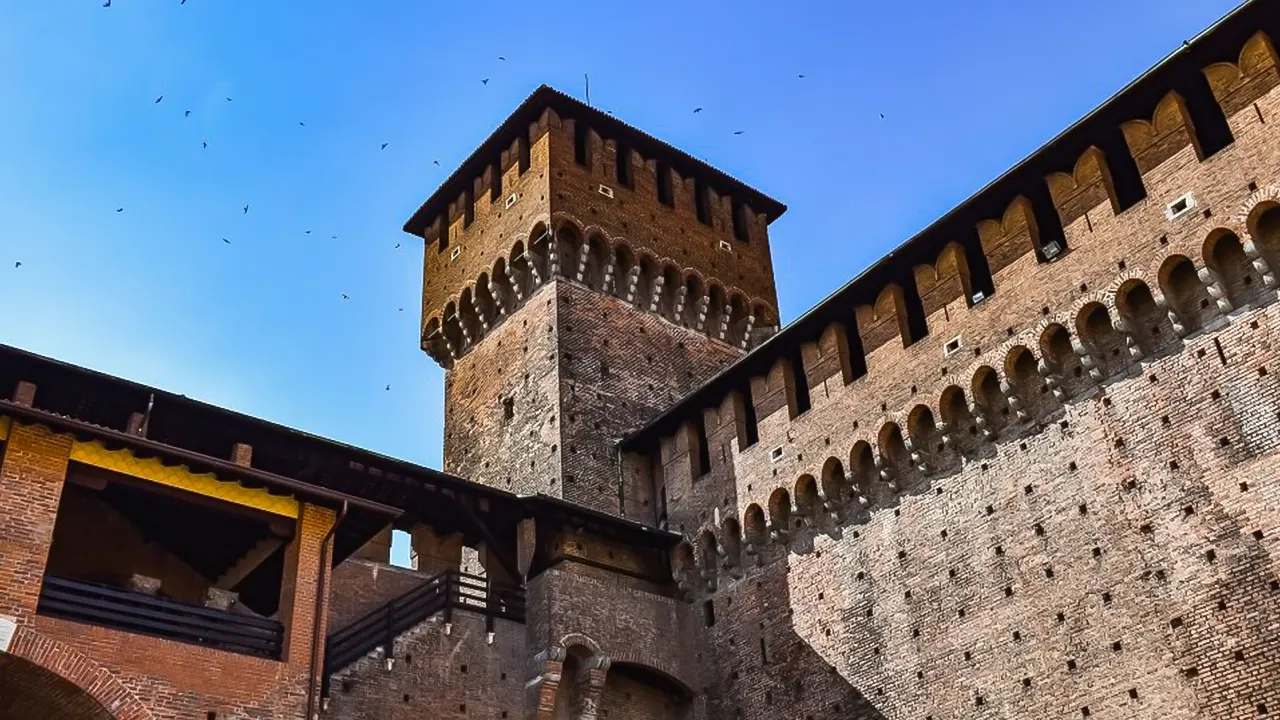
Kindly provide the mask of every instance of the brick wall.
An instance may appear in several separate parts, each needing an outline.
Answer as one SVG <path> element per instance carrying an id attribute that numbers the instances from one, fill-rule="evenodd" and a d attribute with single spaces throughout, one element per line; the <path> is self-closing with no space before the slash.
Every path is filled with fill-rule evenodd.
<path id="1" fill-rule="evenodd" d="M 496 621 L 493 639 L 490 643 L 482 616 L 457 611 L 448 632 L 438 616 L 397 637 L 394 651 L 397 659 L 388 671 L 380 653 L 370 654 L 334 677 L 327 717 L 343 720 L 385 720 L 391 718 L 522 718 L 526 675 L 525 626 L 502 620 Z"/>
<path id="2" fill-rule="evenodd" d="M 975 305 L 948 280 L 962 267 L 946 249 L 933 268 L 915 268 L 929 335 L 905 340 L 907 303 L 890 287 L 856 313 L 868 373 L 851 378 L 830 331 L 801 348 L 812 408 L 798 408 L 793 353 L 780 351 L 772 373 L 751 379 L 760 442 L 743 443 L 741 399 L 729 394 L 716 409 L 690 409 L 684 429 L 663 439 L 653 457 L 627 459 L 628 473 L 667 488 L 669 519 L 689 540 L 676 557 L 682 586 L 699 607 L 712 600 L 716 621 L 699 643 L 712 676 L 709 704 L 727 717 L 779 718 L 778 701 L 797 715 L 914 718 L 1004 717 L 1237 718 L 1273 713 L 1280 702 L 1280 644 L 1268 629 L 1280 619 L 1280 583 L 1272 553 L 1280 491 L 1262 469 L 1276 463 L 1280 395 L 1273 383 L 1277 353 L 1276 234 L 1280 138 L 1272 121 L 1280 112 L 1274 53 L 1255 37 L 1228 81 L 1207 72 L 1235 137 L 1229 147 L 1203 160 L 1174 99 L 1161 104 L 1151 122 L 1125 125 L 1124 135 L 1141 171 L 1148 198 L 1122 210 L 1104 191 L 1097 155 L 1084 156 L 1071 174 L 1047 179 L 1069 250 L 1049 264 L 1036 257 L 1036 217 L 1023 200 L 976 229 L 994 275 L 995 294 Z M 703 478 L 693 477 L 695 422 L 731 449 Z M 1171 219 L 1168 205 L 1191 191 L 1195 207 Z"/>

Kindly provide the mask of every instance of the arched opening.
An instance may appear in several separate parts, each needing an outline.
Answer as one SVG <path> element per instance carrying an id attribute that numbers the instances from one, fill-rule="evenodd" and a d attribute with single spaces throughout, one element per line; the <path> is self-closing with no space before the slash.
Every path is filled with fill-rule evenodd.
<path id="1" fill-rule="evenodd" d="M 900 486 L 905 486 L 912 475 L 908 452 L 905 445 L 904 437 L 900 428 L 896 423 L 889 422 L 882 426 L 878 436 L 878 447 L 883 468 L 888 469 Z"/>
<path id="2" fill-rule="evenodd" d="M 768 541 L 768 528 L 764 510 L 758 504 L 752 503 L 747 508 L 744 514 L 744 538 L 750 549 L 758 552 Z"/>
<path id="3" fill-rule="evenodd" d="M 1023 406 L 1022 410 L 1032 422 L 1039 422 L 1049 414 L 1052 408 L 1050 404 L 1051 395 L 1050 390 L 1039 373 L 1036 358 L 1028 348 L 1021 346 L 1012 348 L 1006 358 L 1005 367 L 1006 378 L 1011 379 L 1019 400 Z"/>
<path id="4" fill-rule="evenodd" d="M 1191 260 L 1181 255 L 1173 255 L 1166 259 L 1159 270 L 1159 284 L 1170 308 L 1177 316 L 1184 329 L 1184 335 L 1200 329 L 1217 314 L 1218 309 L 1199 278 L 1195 267 Z"/>
<path id="5" fill-rule="evenodd" d="M 587 252 L 584 260 L 585 264 L 579 268 L 581 275 L 581 282 L 590 287 L 597 290 L 602 289 L 605 272 L 611 259 L 611 251 L 602 236 L 593 233 L 587 244 Z"/>
<path id="6" fill-rule="evenodd" d="M 686 541 L 681 541 L 672 551 L 672 576 L 682 588 L 687 591 L 692 589 L 697 575 L 694 548 Z"/>
<path id="7" fill-rule="evenodd" d="M 726 295 L 723 287 L 718 284 L 712 284 L 709 289 L 705 320 L 701 331 L 714 339 L 719 336 L 722 319 L 727 318 Z"/>
<path id="8" fill-rule="evenodd" d="M 988 366 L 982 366 L 975 373 L 972 384 L 972 391 L 975 405 L 979 408 L 989 429 L 993 431 L 998 430 L 1007 424 L 1010 411 L 1005 397 L 1000 387 L 999 379 L 995 370 Z"/>
<path id="9" fill-rule="evenodd" d="M 7 720 L 48 720 L 52 718 L 71 720 L 114 720 L 115 716 L 88 693 L 69 680 L 49 670 L 17 656 L 0 652 L 0 718 Z"/>
<path id="10" fill-rule="evenodd" d="M 556 257 L 558 274 L 563 277 L 574 278 L 579 264 L 582 241 L 581 236 L 576 227 L 570 223 L 565 223 L 556 230 L 555 237 Z"/>
<path id="11" fill-rule="evenodd" d="M 498 317 L 497 310 L 497 303 L 490 288 L 490 280 L 487 273 L 482 273 L 478 278 L 475 288 L 475 303 L 477 312 L 481 321 L 490 327 L 496 323 Z"/>
<path id="12" fill-rule="evenodd" d="M 661 268 L 662 283 L 661 290 L 656 306 L 656 311 L 661 315 L 676 323 L 680 319 L 675 316 L 675 309 L 681 288 L 681 273 L 677 267 L 669 263 Z"/>
<path id="13" fill-rule="evenodd" d="M 728 563 L 732 568 L 741 565 L 742 539 L 741 527 L 736 518 L 731 516 L 725 518 L 721 526 L 722 546 Z"/>
<path id="14" fill-rule="evenodd" d="M 512 279 L 514 287 L 518 289 L 520 296 L 519 300 L 513 297 L 513 306 L 521 300 L 527 298 L 534 289 L 534 284 L 530 262 L 523 243 L 518 241 L 513 247 L 508 260 L 508 272 Z"/>
<path id="15" fill-rule="evenodd" d="M 598 715 L 602 720 L 610 718 L 684 718 L 688 716 L 692 703 L 693 693 L 685 684 L 668 674 L 649 666 L 615 659 L 609 669 L 600 702 Z"/>
<path id="16" fill-rule="evenodd" d="M 821 489 L 827 500 L 834 508 L 843 509 L 844 505 L 849 501 L 850 489 L 843 465 L 838 458 L 830 457 L 824 464 L 821 475 Z"/>
<path id="17" fill-rule="evenodd" d="M 884 502 L 886 498 L 884 494 L 884 486 L 879 480 L 879 472 L 875 463 L 873 451 L 869 443 L 865 441 L 857 441 L 850 452 L 850 468 L 853 475 L 854 491 L 861 505 L 867 505 Z"/>
<path id="18" fill-rule="evenodd" d="M 1233 306 L 1238 308 L 1255 303 L 1259 300 L 1264 289 L 1262 279 L 1258 277 L 1245 253 L 1239 237 L 1228 230 L 1218 228 L 1206 239 L 1203 249 L 1203 256 L 1207 266 L 1215 272 Z"/>
<path id="19" fill-rule="evenodd" d="M 1113 326 L 1112 320 L 1106 307 L 1099 302 L 1086 304 L 1079 312 L 1076 321 L 1078 336 L 1090 353 L 1093 362 L 1103 378 L 1108 378 L 1124 370 L 1128 365 L 1129 359 L 1127 347 L 1123 336 Z"/>
<path id="20" fill-rule="evenodd" d="M 729 323 L 723 340 L 736 348 L 741 345 L 745 336 L 748 311 L 747 306 L 747 300 L 743 295 L 735 293 L 730 301 L 729 310 Z"/>
<path id="21" fill-rule="evenodd" d="M 1048 374 L 1051 391 L 1056 387 L 1058 392 L 1064 399 L 1084 390 L 1090 383 L 1079 357 L 1072 345 L 1070 333 L 1064 326 L 1054 323 L 1045 328 L 1040 337 L 1040 353 Z"/>
<path id="22" fill-rule="evenodd" d="M 706 291 L 700 276 L 691 272 L 685 281 L 685 291 L 681 316 L 677 321 L 689 328 L 696 328 L 699 314 L 703 306 Z M 679 298 L 676 305 L 680 305 Z"/>
<path id="23" fill-rule="evenodd" d="M 785 488 L 777 488 L 771 495 L 769 501 L 769 507 L 770 529 L 774 531 L 783 532 L 789 531 L 791 526 L 791 497 Z"/>
<path id="24" fill-rule="evenodd" d="M 645 310 L 649 309 L 653 300 L 654 286 L 658 271 L 657 265 L 649 255 L 642 255 L 639 264 L 639 271 L 634 280 L 635 284 L 632 302 L 640 309 Z"/>
<path id="25" fill-rule="evenodd" d="M 914 461 L 920 470 L 931 472 L 936 469 L 937 459 L 943 456 L 944 446 L 932 411 L 928 406 L 921 404 L 914 407 L 908 415 L 907 432 L 915 457 Z"/>
<path id="26" fill-rule="evenodd" d="M 1248 225 L 1253 242 L 1258 251 L 1267 261 L 1273 273 L 1278 271 L 1277 265 L 1280 261 L 1280 203 L 1272 202 L 1267 202 L 1261 204 L 1251 212 Z"/>
<path id="27" fill-rule="evenodd" d="M 482 336 L 481 327 L 475 306 L 472 297 L 472 291 L 470 287 L 464 289 L 461 295 L 458 308 L 459 319 L 463 331 L 464 337 L 468 339 L 468 345 L 479 340 Z"/>
<path id="28" fill-rule="evenodd" d="M 635 258 L 630 248 L 625 243 L 621 243 L 615 248 L 614 257 L 614 267 L 610 290 L 615 296 L 625 299 L 629 287 L 630 275 L 635 264 Z"/>
<path id="29" fill-rule="evenodd" d="M 703 578 L 709 582 L 713 582 L 716 575 L 719 561 L 719 547 L 713 532 L 709 528 L 703 530 L 699 536 L 698 545 L 698 562 L 703 574 Z"/>
<path id="30" fill-rule="evenodd" d="M 945 429 L 944 443 L 949 440 L 951 450 L 961 455 L 972 454 L 980 442 L 979 431 L 963 389 L 953 385 L 943 390 L 939 403 L 939 413 Z"/>
<path id="31" fill-rule="evenodd" d="M 1154 355 L 1161 353 L 1173 347 L 1178 339 L 1169 321 L 1168 314 L 1158 306 L 1149 287 L 1142 280 L 1132 279 L 1125 283 L 1117 290 L 1116 297 L 1117 310 L 1142 350 L 1145 354 Z"/>
<path id="32" fill-rule="evenodd" d="M 460 353 L 465 346 L 463 340 L 457 305 L 451 301 L 446 305 L 444 310 L 443 333 L 447 341 L 454 349 L 455 353 Z"/>
<path id="33" fill-rule="evenodd" d="M 499 257 L 494 263 L 490 280 L 490 291 L 495 304 L 495 310 L 506 313 L 514 311 L 516 305 L 507 270 L 507 262 L 505 258 Z"/>
<path id="34" fill-rule="evenodd" d="M 446 346 L 441 326 L 440 318 L 436 316 L 429 319 L 426 324 L 423 335 L 424 349 L 436 362 L 444 365 L 451 359 Z"/>
<path id="35" fill-rule="evenodd" d="M 819 518 L 821 502 L 816 481 L 811 475 L 805 474 L 798 479 L 795 486 L 795 497 L 797 510 L 804 520 L 816 524 Z M 800 527 L 799 517 L 795 526 Z"/>

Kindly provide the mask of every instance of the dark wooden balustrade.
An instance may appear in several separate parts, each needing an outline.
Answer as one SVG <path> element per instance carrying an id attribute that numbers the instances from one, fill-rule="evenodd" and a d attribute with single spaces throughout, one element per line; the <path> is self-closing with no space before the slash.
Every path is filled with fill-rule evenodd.
<path id="1" fill-rule="evenodd" d="M 283 627 L 278 621 L 166 600 L 109 586 L 50 576 L 45 576 L 37 609 L 38 614 L 145 635 L 210 647 L 226 651 L 277 659 L 281 656 Z"/>

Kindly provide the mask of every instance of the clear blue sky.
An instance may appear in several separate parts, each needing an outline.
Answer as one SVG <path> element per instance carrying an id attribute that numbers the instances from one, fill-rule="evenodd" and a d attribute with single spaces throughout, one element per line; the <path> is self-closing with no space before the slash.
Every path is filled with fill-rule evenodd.
<path id="1" fill-rule="evenodd" d="M 661 0 L 639 3 L 203 0 L 112 0 L 0 0 L 0 282 L 6 305 L 1 341 L 436 467 L 440 463 L 443 375 L 417 347 L 421 244 L 398 229 L 420 202 L 539 83 L 581 95 L 583 72 L 591 73 L 593 103 L 758 187 L 791 206 L 771 232 L 784 321 L 795 317 L 879 256 L 971 194 L 1231 8 L 1236 0 L 987 0 L 918 2 Z"/>

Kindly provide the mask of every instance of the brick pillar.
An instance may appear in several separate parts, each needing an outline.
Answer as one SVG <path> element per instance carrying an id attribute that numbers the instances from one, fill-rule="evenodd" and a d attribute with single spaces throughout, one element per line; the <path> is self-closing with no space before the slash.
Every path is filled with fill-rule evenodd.
<path id="1" fill-rule="evenodd" d="M 574 682 L 573 692 L 575 700 L 571 713 L 572 720 L 597 720 L 601 700 L 610 663 L 610 658 L 596 655 L 584 661 Z"/>
<path id="2" fill-rule="evenodd" d="M 539 654 L 535 661 L 541 671 L 539 675 L 526 683 L 526 712 L 525 717 L 529 720 L 553 720 L 556 701 L 561 681 L 566 653 L 563 648 L 553 647 Z"/>
<path id="3" fill-rule="evenodd" d="M 283 661 L 305 674 L 310 661 L 311 641 L 315 616 L 321 542 L 337 518 L 333 510 L 303 503 L 301 507 L 295 537 L 286 549 L 278 616 L 284 627 Z M 326 625 L 328 598 L 326 594 L 321 612 L 320 637 L 326 633 Z"/>
<path id="4" fill-rule="evenodd" d="M 0 469 L 0 617 L 16 617 L 19 623 L 34 614 L 46 566 L 62 489 L 66 476 L 72 438 L 39 425 L 24 425 L 14 422 L 11 427 Z"/>

